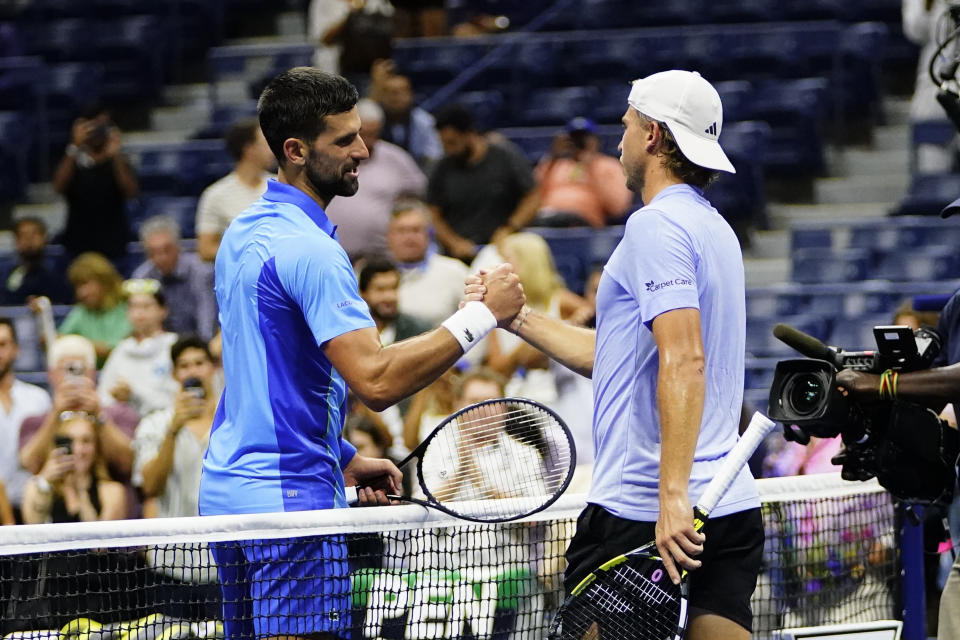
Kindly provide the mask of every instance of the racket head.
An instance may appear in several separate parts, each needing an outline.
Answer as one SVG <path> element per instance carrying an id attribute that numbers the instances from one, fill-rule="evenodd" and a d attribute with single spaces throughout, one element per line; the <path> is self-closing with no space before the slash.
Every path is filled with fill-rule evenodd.
<path id="1" fill-rule="evenodd" d="M 509 397 L 486 400 L 461 409 L 439 424 L 411 455 L 417 457 L 417 480 L 429 505 L 462 519 L 478 522 L 504 522 L 519 519 L 543 510 L 558 499 L 569 485 L 576 463 L 576 453 L 572 436 L 567 426 L 555 412 L 533 400 Z"/>
<path id="2" fill-rule="evenodd" d="M 688 616 L 687 575 L 685 571 L 679 585 L 673 583 L 657 553 L 655 545 L 651 543 L 636 550 L 609 560 L 579 583 L 564 602 L 554 619 L 548 634 L 548 640 L 680 640 L 685 630 Z"/>

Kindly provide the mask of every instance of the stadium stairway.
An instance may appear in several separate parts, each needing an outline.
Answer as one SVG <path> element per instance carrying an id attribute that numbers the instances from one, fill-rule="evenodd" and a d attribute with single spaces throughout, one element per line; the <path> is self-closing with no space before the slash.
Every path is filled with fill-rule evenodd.
<path id="1" fill-rule="evenodd" d="M 219 82 L 212 88 L 208 83 L 174 84 L 163 86 L 161 105 L 152 109 L 149 116 L 150 128 L 146 130 L 122 132 L 124 145 L 134 146 L 156 143 L 176 143 L 190 139 L 197 131 L 210 122 L 214 108 L 212 97 L 214 89 L 220 102 L 226 104 L 249 102 L 248 86 L 245 79 L 232 79 Z M 45 221 L 52 237 L 64 228 L 66 217 L 66 206 L 63 198 L 54 192 L 50 183 L 36 183 L 29 186 L 25 201 L 13 207 L 12 216 L 14 220 L 27 216 L 38 217 Z M 304 17 L 300 11 L 281 11 L 275 15 L 275 36 L 227 39 L 223 44 L 239 44 L 303 42 L 305 30 Z M 12 231 L 0 231 L 0 254 L 14 251 Z"/>
<path id="2" fill-rule="evenodd" d="M 909 98 L 887 96 L 884 100 L 886 123 L 875 127 L 872 144 L 831 149 L 828 159 L 830 177 L 815 179 L 812 203 L 788 204 L 772 201 L 767 204 L 771 229 L 753 233 L 751 247 L 744 253 L 747 285 L 758 286 L 790 282 L 790 225 L 792 221 L 820 221 L 839 226 L 858 219 L 882 217 L 895 208 L 907 190 L 909 183 L 909 135 L 908 116 Z"/>

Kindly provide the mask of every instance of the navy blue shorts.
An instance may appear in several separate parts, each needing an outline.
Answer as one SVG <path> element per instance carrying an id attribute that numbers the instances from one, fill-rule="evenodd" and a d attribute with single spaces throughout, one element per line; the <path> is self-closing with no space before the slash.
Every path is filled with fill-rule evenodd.
<path id="1" fill-rule="evenodd" d="M 350 583 L 345 540 L 339 536 L 324 536 L 319 538 L 234 541 L 214 543 L 210 546 L 217 564 L 223 593 L 224 635 L 228 640 L 287 635 L 331 634 L 343 638 L 349 638 L 350 612 Z"/>

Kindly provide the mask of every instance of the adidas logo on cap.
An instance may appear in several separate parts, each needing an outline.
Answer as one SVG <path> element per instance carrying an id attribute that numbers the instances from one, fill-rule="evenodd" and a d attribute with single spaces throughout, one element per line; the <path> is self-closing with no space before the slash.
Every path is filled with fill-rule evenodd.
<path id="1" fill-rule="evenodd" d="M 705 128 L 705 133 L 709 134 L 710 135 L 717 135 L 717 127 L 716 122 L 713 122 L 706 130 Z"/>

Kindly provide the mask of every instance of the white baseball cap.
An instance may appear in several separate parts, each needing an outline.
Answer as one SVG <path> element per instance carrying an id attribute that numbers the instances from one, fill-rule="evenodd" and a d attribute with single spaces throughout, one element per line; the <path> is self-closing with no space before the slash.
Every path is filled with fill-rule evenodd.
<path id="1" fill-rule="evenodd" d="M 634 81 L 628 97 L 628 104 L 646 117 L 665 123 L 668 127 L 685 157 L 693 163 L 706 168 L 733 173 L 737 173 L 718 143 L 722 125 L 722 105 L 719 95 L 712 85 L 697 72 L 671 70 L 657 73 Z"/>

